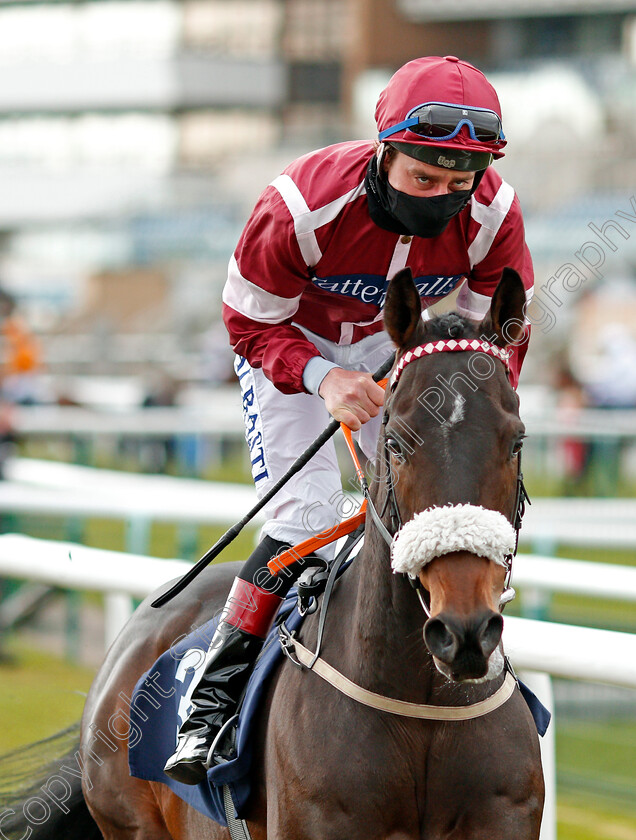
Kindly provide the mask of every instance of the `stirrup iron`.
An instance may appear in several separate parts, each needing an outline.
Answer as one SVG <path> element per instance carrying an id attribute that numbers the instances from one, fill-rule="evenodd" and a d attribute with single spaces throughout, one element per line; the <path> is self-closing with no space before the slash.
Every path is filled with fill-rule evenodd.
<path id="1" fill-rule="evenodd" d="M 231 761 L 236 755 L 236 726 L 239 719 L 239 715 L 237 712 L 224 723 L 213 740 L 207 755 L 206 764 L 207 769 Z M 230 736 L 231 731 L 233 733 L 226 746 L 230 748 L 230 752 L 219 752 L 220 749 L 226 736 Z"/>
<path id="2" fill-rule="evenodd" d="M 329 576 L 330 564 L 325 560 L 315 555 L 307 558 L 309 568 L 305 569 L 297 582 L 298 600 L 298 609 L 301 615 L 313 613 L 317 607 L 317 599 L 325 589 Z"/>

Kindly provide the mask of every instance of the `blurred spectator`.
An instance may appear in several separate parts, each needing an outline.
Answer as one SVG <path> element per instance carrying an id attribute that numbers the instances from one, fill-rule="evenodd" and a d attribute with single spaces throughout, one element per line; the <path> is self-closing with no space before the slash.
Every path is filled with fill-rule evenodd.
<path id="1" fill-rule="evenodd" d="M 229 383 L 236 384 L 236 377 L 234 370 L 234 354 L 230 346 L 227 331 L 223 322 L 219 320 L 213 323 L 202 336 L 201 350 L 202 362 L 201 374 L 204 381 L 212 385 L 221 385 Z"/>
<path id="2" fill-rule="evenodd" d="M 36 402 L 39 386 L 37 375 L 40 369 L 40 353 L 38 344 L 26 324 L 16 311 L 15 298 L 0 288 L 0 334 L 2 338 L 2 358 L 0 364 L 0 479 L 4 478 L 4 470 L 7 459 L 14 454 L 17 439 L 13 417 L 13 405 L 18 404 L 32 404 Z"/>
<path id="3" fill-rule="evenodd" d="M 607 325 L 600 337 L 599 344 L 600 356 L 597 374 L 587 387 L 588 399 L 591 406 L 608 410 L 632 409 L 636 407 L 636 339 L 624 323 L 614 322 Z M 594 495 L 611 496 L 617 493 L 620 477 L 622 456 L 624 448 L 623 441 L 618 437 L 612 437 L 594 439 L 591 448 L 591 461 L 593 469 Z"/>
<path id="4" fill-rule="evenodd" d="M 177 442 L 173 436 L 159 436 L 139 440 L 139 458 L 141 467 L 144 471 L 152 473 L 162 473 L 167 472 L 175 457 L 177 446 Z M 179 393 L 182 387 L 182 383 L 174 377 L 163 371 L 155 374 L 152 378 L 142 403 L 142 407 L 151 408 L 171 407 L 176 406 Z"/>
<path id="5" fill-rule="evenodd" d="M 175 406 L 177 403 L 177 398 L 182 387 L 182 383 L 174 377 L 165 372 L 160 372 L 151 382 L 142 403 L 143 407 L 164 407 Z"/>
<path id="6" fill-rule="evenodd" d="M 0 289 L 0 328 L 3 346 L 1 394 L 4 400 L 10 403 L 26 405 L 33 404 L 38 401 L 39 384 L 37 375 L 41 368 L 41 360 L 39 344 L 22 318 L 17 312 L 14 298 L 5 291 Z"/>
<path id="7" fill-rule="evenodd" d="M 15 454 L 16 438 L 12 414 L 14 409 L 9 403 L 0 400 L 0 480 L 4 479 L 5 475 L 5 465 L 8 459 Z"/>
<path id="8" fill-rule="evenodd" d="M 615 409 L 636 407 L 636 339 L 624 324 L 615 322 L 607 325 L 601 334 L 599 342 L 600 357 L 598 374 L 588 387 L 588 391 L 591 404 L 598 407 Z"/>
<path id="9" fill-rule="evenodd" d="M 590 446 L 588 442 L 576 437 L 564 437 L 561 442 L 564 481 L 562 493 L 566 496 L 581 495 L 584 489 L 588 471 L 590 451 Z M 555 383 L 558 394 L 557 415 L 559 422 L 565 429 L 576 425 L 580 412 L 587 406 L 587 399 L 584 388 L 574 375 L 568 365 L 564 362 L 558 370 Z"/>

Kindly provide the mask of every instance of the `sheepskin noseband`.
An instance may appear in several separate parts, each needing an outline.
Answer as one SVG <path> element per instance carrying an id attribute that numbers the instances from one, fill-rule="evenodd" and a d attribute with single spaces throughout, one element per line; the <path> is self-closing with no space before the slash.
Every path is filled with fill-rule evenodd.
<path id="1" fill-rule="evenodd" d="M 478 506 L 465 504 L 434 507 L 418 513 L 399 530 L 394 539 L 391 550 L 393 572 L 406 573 L 415 577 L 425 565 L 435 558 L 448 553 L 463 551 L 493 560 L 497 564 L 507 567 L 506 557 L 514 553 L 516 538 L 514 528 L 501 513 Z"/>

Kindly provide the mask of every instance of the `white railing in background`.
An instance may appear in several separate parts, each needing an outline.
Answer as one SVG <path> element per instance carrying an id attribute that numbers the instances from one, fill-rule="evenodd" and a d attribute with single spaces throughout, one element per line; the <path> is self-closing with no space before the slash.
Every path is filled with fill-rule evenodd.
<path id="1" fill-rule="evenodd" d="M 239 393 L 237 390 L 238 399 L 228 399 L 221 395 L 215 403 L 204 409 L 200 408 L 155 407 L 151 408 L 127 408 L 120 410 L 98 410 L 85 407 L 48 405 L 38 406 L 19 406 L 14 411 L 12 417 L 15 428 L 21 438 L 58 438 L 72 435 L 90 438 L 101 436 L 145 438 L 158 436 L 171 437 L 198 435 L 214 438 L 240 439 L 244 437 Z"/>
<path id="2" fill-rule="evenodd" d="M 125 442 L 133 442 L 138 458 L 151 458 L 147 449 L 159 439 L 173 443 L 173 455 L 181 471 L 201 475 L 209 463 L 218 461 L 221 442 L 242 440 L 244 434 L 239 388 L 223 386 L 214 390 L 185 388 L 187 404 L 170 407 L 140 408 L 142 396 L 139 379 L 78 377 L 71 395 L 75 393 L 80 404 L 76 406 L 42 405 L 16 407 L 11 420 L 21 440 L 58 441 L 71 450 L 69 459 L 84 462 L 93 460 L 95 447 L 116 446 Z M 568 440 L 602 443 L 615 448 L 633 447 L 636 440 L 636 410 L 610 410 L 590 409 L 564 414 L 552 405 L 536 405 L 533 399 L 527 400 L 522 394 L 522 403 L 530 408 L 524 416 L 530 447 L 534 447 L 533 466 L 540 474 L 564 477 L 562 442 Z M 589 467 L 595 476 L 602 476 L 603 456 L 597 453 Z M 621 470 L 633 473 L 633 457 L 624 457 L 624 451 L 620 458 Z M 599 494 L 605 494 L 605 484 L 599 484 Z"/>
<path id="3" fill-rule="evenodd" d="M 0 535 L 0 576 L 42 583 L 63 588 L 96 591 L 128 597 L 129 607 L 126 613 L 126 619 L 133 613 L 132 598 L 143 598 L 168 581 L 184 574 L 192 565 L 181 560 L 167 560 L 98 549 L 70 543 L 38 539 L 15 534 Z M 583 628 L 508 616 L 506 620 L 506 644 L 520 668 L 536 671 L 548 671 L 556 676 L 597 681 L 636 688 L 636 634 Z M 599 564 L 590 564 L 610 573 L 618 583 L 622 572 L 633 573 L 622 578 L 624 585 L 622 591 L 604 592 L 605 596 L 636 602 L 636 569 Z M 123 625 L 109 622 L 107 630 L 107 643 L 111 642 Z M 582 562 L 556 560 L 558 567 L 572 562 L 575 568 L 587 565 Z M 564 590 L 562 578 L 555 576 L 555 587 Z M 549 558 L 541 558 L 544 570 L 549 569 Z M 526 575 L 526 579 L 536 586 L 536 577 Z M 531 565 L 533 558 L 528 555 L 525 559 Z"/>
<path id="4" fill-rule="evenodd" d="M 116 394 L 101 387 L 102 398 L 105 403 L 107 398 L 110 405 L 89 405 L 98 398 L 94 388 L 78 396 L 88 396 L 88 403 L 78 406 L 60 406 L 53 404 L 16 407 L 14 414 L 15 427 L 22 437 L 56 437 L 74 434 L 90 437 L 100 435 L 131 435 L 137 437 L 146 437 L 159 434 L 177 436 L 193 434 L 214 437 L 240 438 L 244 435 L 239 388 L 221 387 L 189 406 L 139 408 L 131 400 L 131 388 L 139 389 L 138 380 L 131 379 L 128 389 L 118 403 Z M 524 418 L 529 439 L 636 439 L 636 410 L 630 409 L 610 411 L 599 409 L 586 409 L 561 415 L 557 409 L 529 412 Z M 140 399 L 143 394 L 135 392 L 136 399 Z"/>
<path id="5" fill-rule="evenodd" d="M 187 526 L 228 525 L 243 516 L 257 501 L 252 485 L 224 484 L 160 475 L 150 475 L 92 468 L 45 460 L 16 458 L 8 460 L 5 466 L 5 480 L 0 482 L 0 513 L 83 519 L 93 517 L 124 520 L 126 527 L 126 549 L 132 553 L 145 554 L 149 552 L 150 529 L 153 522 L 164 522 Z M 262 525 L 262 515 L 257 515 L 252 522 L 256 526 Z"/>
<path id="6" fill-rule="evenodd" d="M 5 467 L 6 481 L 0 482 L 0 512 L 76 517 L 99 515 L 133 521 L 211 524 L 231 523 L 245 514 L 257 500 L 253 487 L 246 485 L 217 483 L 159 475 L 150 475 L 98 469 L 45 460 L 16 458 L 8 461 Z M 636 499 L 536 498 L 526 510 L 521 536 L 523 542 L 542 552 L 559 544 L 608 548 L 636 548 Z M 137 553 L 148 552 L 146 544 L 127 547 Z M 257 517 L 255 525 L 263 521 Z"/>
<path id="7" fill-rule="evenodd" d="M 636 601 L 636 566 L 628 566 L 551 557 L 519 553 L 513 563 L 512 585 L 516 588 L 520 586 L 522 591 L 529 589 L 545 593 L 554 593 L 559 592 L 597 598 L 631 601 Z"/>
<path id="8" fill-rule="evenodd" d="M 252 485 L 223 484 L 163 475 L 150 475 L 80 466 L 45 460 L 17 458 L 8 460 L 5 466 L 5 481 L 0 482 L 0 511 L 63 516 L 90 516 L 101 515 L 106 518 L 122 518 L 145 517 L 154 521 L 209 524 L 230 523 L 244 514 L 257 501 Z"/>

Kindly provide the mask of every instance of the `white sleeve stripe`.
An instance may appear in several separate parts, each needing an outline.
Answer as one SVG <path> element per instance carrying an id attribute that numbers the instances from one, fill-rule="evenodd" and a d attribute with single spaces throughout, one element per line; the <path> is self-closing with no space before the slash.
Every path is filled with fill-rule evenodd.
<path id="1" fill-rule="evenodd" d="M 470 289 L 467 283 L 461 289 L 457 299 L 457 311 L 464 316 L 476 320 L 481 320 L 489 310 L 491 301 L 491 297 L 476 292 Z M 527 302 L 526 311 L 533 296 L 534 290 L 534 286 L 526 291 L 526 300 Z M 526 316 L 524 323 L 527 326 L 530 322 Z"/>
<path id="2" fill-rule="evenodd" d="M 524 326 L 529 326 L 531 323 L 528 317 L 527 318 L 527 313 L 529 309 L 530 304 L 534 295 L 534 285 L 526 290 L 526 316 L 524 320 Z"/>
<path id="3" fill-rule="evenodd" d="M 243 277 L 240 273 L 235 257 L 233 255 L 229 263 L 228 278 L 224 287 L 222 297 L 224 303 L 240 314 L 255 321 L 272 324 L 280 323 L 292 317 L 296 313 L 301 296 L 290 298 L 284 298 L 266 291 Z"/>
<path id="4" fill-rule="evenodd" d="M 342 196 L 327 204 L 313 211 L 310 211 L 297 221 L 296 225 L 296 229 L 298 233 L 312 232 L 331 221 L 335 219 L 346 205 L 360 196 L 366 193 L 364 180 L 362 183 Z"/>
<path id="5" fill-rule="evenodd" d="M 457 299 L 457 311 L 464 316 L 476 320 L 480 320 L 485 316 L 489 309 L 491 301 L 491 297 L 477 293 L 469 289 L 468 284 L 464 284 L 461 289 Z"/>
<path id="6" fill-rule="evenodd" d="M 270 185 L 279 191 L 293 218 L 295 223 L 301 216 L 310 212 L 309 208 L 304 199 L 303 195 L 289 175 L 281 174 L 272 181 Z"/>
<path id="7" fill-rule="evenodd" d="M 366 192 L 364 180 L 356 187 L 328 204 L 311 211 L 298 187 L 289 175 L 283 174 L 270 183 L 281 195 L 292 217 L 297 240 L 304 260 L 308 267 L 315 266 L 322 256 L 315 232 L 320 227 L 335 219 L 347 204 L 353 201 Z"/>
<path id="8" fill-rule="evenodd" d="M 316 265 L 322 256 L 314 230 L 308 226 L 306 230 L 302 220 L 311 212 L 297 186 L 289 175 L 282 174 L 271 182 L 271 186 L 278 190 L 286 205 L 292 217 L 298 243 L 303 259 L 308 267 Z"/>
<path id="9" fill-rule="evenodd" d="M 485 205 L 478 202 L 473 195 L 471 199 L 471 217 L 482 226 L 468 249 L 468 254 L 471 268 L 480 262 L 486 257 L 495 238 L 512 204 L 515 195 L 514 189 L 503 180 L 501 185 L 490 205 Z"/>

